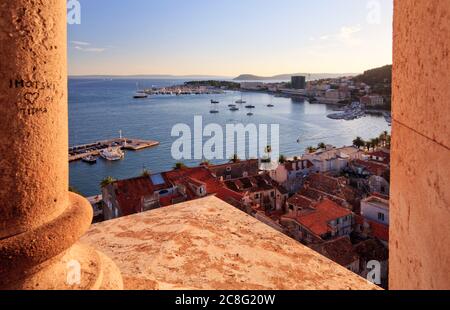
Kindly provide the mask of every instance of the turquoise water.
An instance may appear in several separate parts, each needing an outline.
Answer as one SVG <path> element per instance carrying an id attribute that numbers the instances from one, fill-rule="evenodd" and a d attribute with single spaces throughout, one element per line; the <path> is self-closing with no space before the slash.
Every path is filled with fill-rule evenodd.
<path id="1" fill-rule="evenodd" d="M 232 123 L 280 124 L 280 149 L 282 154 L 289 156 L 301 155 L 306 147 L 323 142 L 338 146 L 351 145 L 354 138 L 360 136 L 367 140 L 390 128 L 382 116 L 371 116 L 351 121 L 329 119 L 325 116 L 333 111 L 333 107 L 305 102 L 297 102 L 287 98 L 281 98 L 262 93 L 244 93 L 244 99 L 257 107 L 252 112 L 254 116 L 247 116 L 247 110 L 242 108 L 239 112 L 230 112 L 227 106 L 241 97 L 240 93 L 231 92 L 219 95 L 163 96 L 140 100 L 132 99 L 137 82 L 144 87 L 173 85 L 183 83 L 179 80 L 150 80 L 120 79 L 111 80 L 91 79 L 69 79 L 69 113 L 70 145 L 94 142 L 100 140 L 118 137 L 121 129 L 124 137 L 156 140 L 162 143 L 158 147 L 135 152 L 126 151 L 125 160 L 118 162 L 107 162 L 100 159 L 96 165 L 90 165 L 80 162 L 70 163 L 70 184 L 86 196 L 95 195 L 100 192 L 99 184 L 103 178 L 110 176 L 120 179 L 138 176 L 144 167 L 154 173 L 171 169 L 176 161 L 171 157 L 171 147 L 176 138 L 171 137 L 172 127 L 178 123 L 185 123 L 193 127 L 194 116 L 202 115 L 204 126 L 210 123 L 216 123 L 222 126 Z M 212 98 L 219 100 L 219 114 L 209 114 Z M 189 165 L 197 165 L 198 161 L 185 161 Z M 274 108 L 267 108 L 268 103 L 275 104 Z"/>

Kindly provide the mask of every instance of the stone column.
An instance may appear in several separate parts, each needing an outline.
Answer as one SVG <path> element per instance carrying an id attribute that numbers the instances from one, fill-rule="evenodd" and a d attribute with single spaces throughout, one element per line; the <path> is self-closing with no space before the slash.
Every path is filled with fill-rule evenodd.
<path id="1" fill-rule="evenodd" d="M 67 47 L 66 0 L 17 0 L 1 2 L 0 8 L 0 288 L 26 289 L 105 288 L 121 288 L 120 274 L 111 261 L 94 250 L 78 245 L 73 246 L 89 227 L 92 219 L 92 207 L 85 199 L 68 192 L 68 121 L 67 98 Z M 81 280 L 77 282 L 77 269 L 81 269 Z"/>
<path id="2" fill-rule="evenodd" d="M 396 0 L 394 5 L 393 115 L 393 133 L 390 220 L 390 289 L 450 289 L 450 200 L 450 0 Z"/>

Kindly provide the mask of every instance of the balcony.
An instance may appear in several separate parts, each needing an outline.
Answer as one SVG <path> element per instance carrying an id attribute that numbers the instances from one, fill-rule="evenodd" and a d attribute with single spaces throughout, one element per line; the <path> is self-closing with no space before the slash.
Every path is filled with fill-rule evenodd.
<path id="1" fill-rule="evenodd" d="M 215 197 L 208 197 L 202 199 L 93 225 L 81 241 L 97 248 L 112 258 L 121 271 L 124 282 L 124 289 L 204 289 L 252 289 L 315 290 L 320 289 L 333 290 L 375 290 L 377 287 L 360 277 L 233 207 Z"/>

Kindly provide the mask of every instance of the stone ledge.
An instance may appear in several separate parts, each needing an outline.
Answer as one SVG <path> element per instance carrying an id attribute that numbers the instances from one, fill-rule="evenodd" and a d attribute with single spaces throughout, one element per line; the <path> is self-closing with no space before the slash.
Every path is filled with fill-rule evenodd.
<path id="1" fill-rule="evenodd" d="M 242 212 L 214 197 L 189 202 L 94 225 L 81 240 L 95 247 L 111 257 L 122 272 L 125 289 L 228 289 L 245 290 L 251 289 L 314 290 L 372 290 L 378 288 L 362 278 Z"/>

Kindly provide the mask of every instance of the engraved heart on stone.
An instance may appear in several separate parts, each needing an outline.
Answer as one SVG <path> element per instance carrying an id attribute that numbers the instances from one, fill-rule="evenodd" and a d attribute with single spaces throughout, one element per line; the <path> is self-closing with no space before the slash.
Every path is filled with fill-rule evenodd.
<path id="1" fill-rule="evenodd" d="M 36 101 L 39 98 L 40 94 L 36 92 L 32 93 L 29 92 L 24 95 L 24 99 L 28 102 L 33 105 Z"/>

